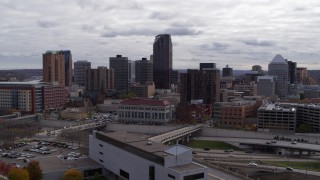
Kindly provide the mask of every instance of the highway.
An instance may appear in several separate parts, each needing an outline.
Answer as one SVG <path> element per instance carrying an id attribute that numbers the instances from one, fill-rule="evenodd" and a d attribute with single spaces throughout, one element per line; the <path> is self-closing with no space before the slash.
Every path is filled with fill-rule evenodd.
<path id="1" fill-rule="evenodd" d="M 155 136 L 154 136 L 148 139 L 159 143 L 164 143 L 169 141 L 172 140 L 177 139 L 177 138 L 185 136 L 199 130 L 204 126 L 200 124 L 200 125 L 189 126 L 185 127 L 172 131 Z"/>
<path id="2" fill-rule="evenodd" d="M 200 137 L 197 139 L 202 140 L 221 141 L 231 143 L 236 143 L 253 144 L 266 146 L 273 147 L 278 147 L 295 149 L 300 150 L 308 150 L 318 152 L 320 152 L 320 144 L 314 144 L 297 142 L 297 144 L 291 144 L 291 141 L 279 141 L 279 139 L 276 143 L 266 144 L 267 141 L 271 141 L 269 140 L 265 139 L 255 139 L 241 138 L 237 138 L 231 137 L 233 138 L 225 137 Z"/>
<path id="3" fill-rule="evenodd" d="M 225 162 L 215 162 L 209 161 L 212 163 L 221 165 L 225 165 L 239 167 L 243 167 L 253 169 L 262 169 L 276 172 L 281 171 L 287 171 L 285 167 L 272 166 L 264 165 L 251 166 L 248 164 L 241 163 Z M 289 172 L 294 172 L 304 174 L 309 174 L 317 176 L 320 176 L 320 172 L 306 170 L 294 169 L 291 171 Z"/>

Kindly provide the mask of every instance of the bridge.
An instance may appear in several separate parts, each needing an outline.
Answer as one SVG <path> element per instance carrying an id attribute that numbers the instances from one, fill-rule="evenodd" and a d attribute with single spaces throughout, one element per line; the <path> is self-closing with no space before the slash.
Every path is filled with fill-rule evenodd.
<path id="1" fill-rule="evenodd" d="M 200 124 L 200 125 L 189 126 L 185 127 L 175 130 L 158 135 L 148 138 L 149 140 L 164 144 L 173 141 L 186 140 L 187 142 L 189 141 L 189 137 L 194 133 L 200 132 L 203 126 L 203 125 Z"/>
<path id="2" fill-rule="evenodd" d="M 320 152 L 320 144 L 316 144 L 306 143 L 300 142 L 292 143 L 292 141 L 283 141 L 279 140 L 272 143 L 271 144 L 271 140 L 263 139 L 246 138 L 224 137 L 202 137 L 198 139 L 204 140 L 219 141 L 230 143 L 235 145 L 236 144 L 247 148 L 260 149 L 264 151 L 272 151 L 279 155 L 286 155 L 286 151 L 290 153 L 290 155 L 294 155 L 296 151 L 297 153 L 298 151 L 298 155 L 303 155 L 303 152 L 307 152 L 307 155 L 310 155 L 312 151 L 313 152 Z"/>

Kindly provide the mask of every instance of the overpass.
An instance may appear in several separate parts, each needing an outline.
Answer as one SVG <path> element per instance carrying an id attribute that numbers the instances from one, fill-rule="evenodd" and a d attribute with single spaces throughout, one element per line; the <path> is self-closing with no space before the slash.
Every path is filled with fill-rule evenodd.
<path id="1" fill-rule="evenodd" d="M 307 152 L 309 156 L 312 152 L 320 152 L 320 144 L 314 144 L 308 143 L 298 142 L 295 144 L 291 142 L 293 141 L 281 141 L 279 140 L 274 143 L 269 142 L 272 140 L 262 139 L 247 138 L 221 137 L 202 137 L 198 139 L 205 140 L 211 140 L 222 141 L 227 142 L 231 144 L 249 147 L 256 149 L 261 149 L 265 151 L 270 149 L 276 151 L 278 155 L 285 155 L 285 151 L 289 151 L 290 155 L 294 155 L 294 152 L 298 152 L 300 156 L 303 152 Z"/>
<path id="2" fill-rule="evenodd" d="M 203 125 L 200 124 L 200 125 L 189 126 L 178 129 L 168 132 L 158 135 L 148 138 L 149 140 L 164 144 L 175 140 L 175 141 L 184 140 L 189 141 L 189 137 L 194 133 L 200 132 L 203 126 Z"/>

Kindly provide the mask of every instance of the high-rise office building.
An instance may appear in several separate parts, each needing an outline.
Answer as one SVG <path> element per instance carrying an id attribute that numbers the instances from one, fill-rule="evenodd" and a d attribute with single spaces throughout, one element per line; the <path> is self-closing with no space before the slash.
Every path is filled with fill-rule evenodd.
<path id="1" fill-rule="evenodd" d="M 189 69 L 187 71 L 187 73 L 182 73 L 181 76 L 180 99 L 180 103 L 185 105 L 191 103 L 192 100 L 201 100 L 205 104 L 212 104 L 212 106 L 214 102 L 218 102 L 220 99 L 220 70 L 214 68 L 210 69 L 211 68 L 206 68 L 205 70 Z"/>
<path id="2" fill-rule="evenodd" d="M 160 34 L 155 37 L 155 40 L 153 46 L 153 78 L 155 85 L 156 89 L 170 89 L 170 76 L 172 69 L 172 47 L 171 36 L 168 34 Z"/>
<path id="3" fill-rule="evenodd" d="M 128 57 L 122 57 L 122 55 L 118 55 L 115 57 L 110 57 L 110 62 L 109 60 L 110 66 L 108 66 L 112 69 L 114 69 L 114 86 L 117 91 L 127 91 L 128 89 L 129 77 L 132 77 L 130 76 L 129 75 L 129 62 Z M 130 68 L 131 70 L 131 67 Z"/>
<path id="4" fill-rule="evenodd" d="M 268 67 L 268 75 L 271 76 L 276 76 L 277 79 L 276 84 L 276 94 L 280 99 L 284 99 L 286 98 L 288 94 L 289 82 L 289 71 L 288 64 L 283 57 L 279 54 L 277 54 L 269 64 Z"/>
<path id="5" fill-rule="evenodd" d="M 210 69 L 216 69 L 216 64 L 214 63 L 200 63 L 200 70 L 204 70 L 209 68 Z"/>
<path id="6" fill-rule="evenodd" d="M 293 84 L 297 82 L 297 63 L 292 61 L 287 61 L 288 65 L 289 77 L 290 84 Z"/>
<path id="7" fill-rule="evenodd" d="M 263 96 L 270 97 L 274 95 L 275 95 L 276 85 L 276 77 L 272 76 L 258 76 L 257 79 L 257 95 L 259 96 Z"/>
<path id="8" fill-rule="evenodd" d="M 142 60 L 139 60 L 135 61 L 135 82 L 139 82 L 141 84 L 145 84 L 147 82 L 152 82 L 153 80 L 153 63 L 146 58 L 142 58 Z"/>
<path id="9" fill-rule="evenodd" d="M 108 69 L 107 67 L 103 67 L 101 66 L 96 69 L 87 69 L 86 72 L 86 90 L 89 91 L 99 91 L 104 92 L 109 89 L 114 89 L 114 70 L 112 69 Z"/>
<path id="10" fill-rule="evenodd" d="M 57 82 L 62 85 L 69 86 L 72 84 L 72 58 L 71 51 L 69 50 L 62 50 L 58 51 L 48 51 L 44 54 L 43 55 L 43 81 L 46 82 L 50 83 Z"/>
<path id="11" fill-rule="evenodd" d="M 81 86 L 85 86 L 86 84 L 86 71 L 87 69 L 91 69 L 91 62 L 80 60 L 82 61 L 78 61 L 74 62 L 74 83 L 79 85 Z"/>
<path id="12" fill-rule="evenodd" d="M 223 70 L 222 74 L 223 72 L 223 77 L 228 77 L 233 76 L 233 70 L 234 69 L 230 68 L 227 64 L 225 68 L 223 68 L 222 72 Z"/>

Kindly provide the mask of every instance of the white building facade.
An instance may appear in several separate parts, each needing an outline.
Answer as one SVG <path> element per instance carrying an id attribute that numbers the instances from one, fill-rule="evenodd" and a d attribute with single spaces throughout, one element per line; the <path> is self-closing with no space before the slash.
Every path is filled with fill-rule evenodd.
<path id="1" fill-rule="evenodd" d="M 169 103 L 169 102 L 165 100 L 161 100 L 137 99 L 126 99 L 128 100 L 124 100 L 119 104 L 118 109 L 119 121 L 122 123 L 129 123 L 156 124 L 164 124 L 166 123 L 173 118 L 173 116 L 174 106 Z"/>
<path id="2" fill-rule="evenodd" d="M 113 174 L 115 174 L 123 179 L 138 180 L 160 180 L 164 179 L 175 180 L 197 180 L 207 179 L 207 168 L 192 161 L 192 149 L 181 145 L 178 145 L 170 147 L 159 143 L 149 141 L 140 135 L 121 132 L 116 132 L 106 133 L 94 131 L 92 135 L 89 138 L 89 154 L 90 158 L 101 164 L 108 171 Z"/>

